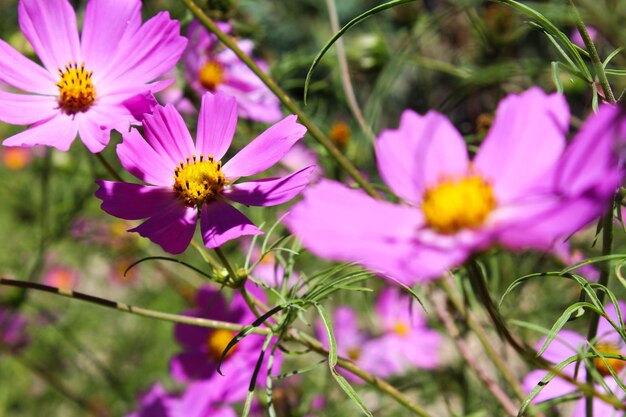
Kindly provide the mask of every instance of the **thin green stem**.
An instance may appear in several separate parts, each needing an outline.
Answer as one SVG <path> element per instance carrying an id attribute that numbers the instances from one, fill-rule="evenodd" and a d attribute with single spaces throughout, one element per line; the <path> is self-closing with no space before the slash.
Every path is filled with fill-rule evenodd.
<path id="1" fill-rule="evenodd" d="M 602 219 L 602 256 L 610 255 L 612 251 L 613 231 L 613 212 L 611 209 Z M 599 324 L 600 316 L 592 312 L 590 319 L 589 327 L 587 335 L 587 341 L 592 342 L 596 337 Z M 599 263 L 600 273 L 598 284 L 604 288 L 608 285 L 610 274 L 610 268 L 608 262 Z M 586 397 L 586 413 L 588 417 L 593 417 L 593 397 Z M 606 293 L 601 290 L 597 290 L 596 294 L 600 303 L 603 304 Z M 586 381 L 590 385 L 594 383 L 592 372 L 587 372 Z"/>
<path id="2" fill-rule="evenodd" d="M 111 176 L 114 179 L 119 182 L 123 182 L 123 180 L 121 177 L 104 157 L 101 153 L 96 153 L 94 154 L 99 161 L 104 167 Z"/>
<path id="3" fill-rule="evenodd" d="M 360 186 L 370 195 L 375 198 L 381 198 L 372 185 L 367 182 L 355 167 L 323 132 L 310 120 L 293 100 L 283 91 L 271 77 L 261 70 L 251 57 L 250 57 L 238 46 L 236 41 L 219 29 L 213 20 L 205 14 L 201 8 L 196 4 L 194 0 L 181 0 L 186 6 L 199 21 L 223 43 L 226 47 L 234 52 L 240 60 L 246 64 L 280 100 L 287 109 L 298 116 L 299 120 L 308 130 L 309 134 L 323 146 L 327 151 L 354 181 Z"/>
<path id="4" fill-rule="evenodd" d="M 108 308 L 145 317 L 166 321 L 197 326 L 234 331 L 238 332 L 244 330 L 247 326 L 228 322 L 186 316 L 166 313 L 138 307 L 102 298 L 79 292 L 66 290 L 41 284 L 5 278 L 0 278 L 0 285 L 22 288 L 46 292 L 99 305 Z M 252 333 L 264 335 L 271 333 L 271 330 L 263 328 L 255 328 L 249 331 Z"/>
<path id="5" fill-rule="evenodd" d="M 236 273 L 234 269 L 230 263 L 228 259 L 223 252 L 220 247 L 215 247 L 214 250 L 224 268 L 225 268 L 229 275 L 232 283 L 235 284 L 238 282 L 239 278 Z"/>
<path id="6" fill-rule="evenodd" d="M 590 57 L 593 66 L 607 101 L 613 105 L 617 102 L 613 93 L 607 77 L 605 71 L 603 64 L 599 56 L 596 48 L 579 13 L 577 8 L 572 0 L 568 0 L 575 17 L 577 28 L 583 40 Z"/>

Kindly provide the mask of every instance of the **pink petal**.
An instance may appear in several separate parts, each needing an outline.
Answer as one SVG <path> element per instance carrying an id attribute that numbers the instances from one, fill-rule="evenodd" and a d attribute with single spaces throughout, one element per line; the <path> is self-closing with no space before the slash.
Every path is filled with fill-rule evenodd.
<path id="1" fill-rule="evenodd" d="M 75 115 L 79 125 L 78 129 L 81 140 L 92 153 L 96 153 L 100 152 L 105 148 L 109 141 L 112 128 L 108 123 L 106 119 L 98 118 L 91 108 L 88 113 L 80 113 Z"/>
<path id="2" fill-rule="evenodd" d="M 59 79 L 56 71 L 54 78 L 52 74 L 25 57 L 11 46 L 2 40 L 0 40 L 0 80 L 18 89 L 29 92 L 51 95 L 57 95 L 59 91 L 55 84 Z"/>
<path id="3" fill-rule="evenodd" d="M 28 147 L 40 145 L 51 146 L 63 151 L 67 151 L 77 135 L 78 125 L 71 117 L 57 112 L 56 116 L 48 120 L 40 122 L 21 132 L 7 139 L 3 143 L 4 146 L 15 146 Z"/>
<path id="4" fill-rule="evenodd" d="M 196 143 L 197 151 L 206 156 L 212 155 L 215 160 L 221 160 L 231 144 L 237 124 L 237 104 L 235 98 L 219 93 L 215 95 L 208 92 L 202 96 L 201 107 L 199 116 Z"/>
<path id="5" fill-rule="evenodd" d="M 533 400 L 533 403 L 537 403 L 559 397 L 576 391 L 576 386 L 555 376 L 546 386 L 545 386 Z M 547 375 L 547 371 L 539 370 L 535 370 L 526 375 L 522 383 L 524 390 L 529 394 L 543 378 Z M 582 371 L 583 366 L 582 365 L 579 371 Z M 572 375 L 570 372 L 566 373 Z"/>
<path id="6" fill-rule="evenodd" d="M 82 57 L 94 72 L 106 68 L 116 55 L 116 51 L 123 43 L 127 37 L 135 33 L 141 24 L 141 0 L 91 0 L 87 3 L 81 39 Z"/>
<path id="7" fill-rule="evenodd" d="M 185 38 L 180 35 L 180 26 L 178 21 L 170 19 L 168 12 L 161 12 L 147 21 L 131 36 L 125 37 L 125 42 L 118 47 L 114 59 L 112 59 L 107 68 L 102 70 L 104 74 L 102 79 L 103 89 L 107 94 L 140 84 L 144 84 L 166 73 L 173 68 L 183 52 L 187 42 Z"/>
<path id="8" fill-rule="evenodd" d="M 201 231 L 206 248 L 215 248 L 230 240 L 246 235 L 257 235 L 263 233 L 246 217 L 236 209 L 225 202 L 220 200 L 216 200 L 206 204 L 202 208 L 200 217 L 201 223 Z"/>
<path id="9" fill-rule="evenodd" d="M 119 182 L 103 181 L 96 181 L 100 188 L 96 191 L 95 196 L 102 200 L 101 208 L 109 214 L 119 218 L 130 220 L 142 219 L 156 215 L 177 201 L 177 195 L 173 190 L 165 188 L 148 186 L 137 184 Z"/>
<path id="10" fill-rule="evenodd" d="M 381 133 L 375 144 L 378 168 L 383 179 L 396 194 L 408 202 L 419 204 L 426 188 L 434 185 L 444 177 L 452 177 L 465 174 L 468 166 L 467 150 L 463 139 L 458 132 L 445 116 L 432 111 L 423 116 L 407 109 L 402 115 L 400 126 L 397 130 L 386 130 Z"/>
<path id="11" fill-rule="evenodd" d="M 20 0 L 18 7 L 18 18 L 21 29 L 45 67 L 53 74 L 57 73 L 58 69 L 75 62 L 81 63 L 79 47 L 79 40 L 75 13 L 68 0 Z"/>
<path id="12" fill-rule="evenodd" d="M 322 258 L 338 261 L 358 262 L 374 272 L 378 272 L 408 285 L 437 277 L 450 266 L 467 255 L 464 251 L 443 250 L 422 245 L 415 241 L 416 232 L 422 224 L 420 212 L 415 208 L 396 205 L 375 200 L 360 191 L 350 189 L 338 183 L 322 180 L 318 185 L 308 188 L 304 195 L 304 200 L 293 207 L 285 222 L 292 232 L 301 239 L 305 247 Z"/>
<path id="13" fill-rule="evenodd" d="M 306 128 L 296 122 L 297 116 L 291 115 L 266 130 L 240 151 L 223 166 L 223 171 L 228 180 L 232 180 L 241 177 L 254 175 L 261 172 L 277 163 L 289 150 L 298 140 L 304 136 L 306 132 Z"/>
<path id="14" fill-rule="evenodd" d="M 494 124 L 474 159 L 475 166 L 478 171 L 492 181 L 496 197 L 500 203 L 505 203 L 518 196 L 523 196 L 531 186 L 545 186 L 545 177 L 554 167 L 561 155 L 565 145 L 565 137 L 569 124 L 569 109 L 563 96 L 556 94 L 547 95 L 538 88 L 532 88 L 519 95 L 510 95 L 500 102 L 496 114 Z"/>
<path id="15" fill-rule="evenodd" d="M 137 232 L 142 236 L 148 238 L 162 247 L 166 251 L 173 254 L 180 254 L 188 247 L 193 237 L 195 231 L 197 218 L 197 209 L 185 206 L 181 201 L 175 200 L 169 205 L 137 227 L 128 231 Z"/>
<path id="16" fill-rule="evenodd" d="M 146 114 L 143 121 L 145 137 L 148 142 L 162 157 L 170 160 L 173 167 L 197 154 L 195 147 L 187 127 L 183 119 L 174 106 L 168 105 L 164 107 L 158 106 L 155 110 L 152 115 Z"/>
<path id="17" fill-rule="evenodd" d="M 174 173 L 176 165 L 167 155 L 158 152 L 145 141 L 141 135 L 136 129 L 132 129 L 131 131 L 123 134 L 123 142 L 117 146 L 117 154 L 122 165 L 127 170 L 137 178 L 147 183 L 163 186 L 168 186 L 172 187 L 174 183 Z"/>
<path id="18" fill-rule="evenodd" d="M 11 124 L 22 125 L 28 125 L 43 120 L 49 119 L 59 113 L 58 104 L 56 98 L 51 96 L 35 95 L 15 94 L 3 91 L 0 91 L 0 121 Z"/>
<path id="19" fill-rule="evenodd" d="M 598 325 L 598 329 L 597 333 L 599 341 L 604 342 L 613 343 L 619 346 L 623 345 L 620 335 L 610 323 L 605 318 L 601 317 Z M 605 311 L 608 317 L 618 326 L 620 326 L 620 322 L 615 307 L 611 301 L 605 307 Z M 618 301 L 618 305 L 623 323 L 626 319 L 626 303 L 622 301 Z"/>
<path id="20" fill-rule="evenodd" d="M 291 200 L 301 192 L 309 183 L 310 179 L 309 176 L 316 167 L 308 167 L 284 177 L 280 178 L 274 178 L 251 181 L 233 185 L 231 189 L 223 192 L 224 196 L 229 199 L 245 205 L 262 206 L 271 206 L 281 204 Z"/>

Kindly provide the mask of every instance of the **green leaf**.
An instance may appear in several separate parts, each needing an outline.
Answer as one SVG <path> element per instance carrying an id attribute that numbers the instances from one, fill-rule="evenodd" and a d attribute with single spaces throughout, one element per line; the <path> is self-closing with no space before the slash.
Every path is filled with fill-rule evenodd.
<path id="1" fill-rule="evenodd" d="M 537 352 L 537 356 L 539 356 L 546 350 L 549 345 L 557 335 L 558 333 L 569 320 L 572 315 L 578 313 L 580 308 L 581 309 L 587 308 L 603 316 L 603 311 L 599 309 L 594 305 L 588 302 L 577 302 L 566 309 L 555 323 L 551 329 L 545 341 L 541 347 Z"/>

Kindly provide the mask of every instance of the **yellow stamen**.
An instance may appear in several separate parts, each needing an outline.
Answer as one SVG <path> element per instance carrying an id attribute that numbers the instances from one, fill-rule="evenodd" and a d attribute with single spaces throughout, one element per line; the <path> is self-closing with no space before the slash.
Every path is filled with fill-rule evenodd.
<path id="1" fill-rule="evenodd" d="M 224 68 L 220 63 L 213 61 L 209 61 L 202 67 L 199 73 L 199 80 L 203 87 L 212 92 L 214 92 L 217 86 L 223 82 Z"/>
<path id="2" fill-rule="evenodd" d="M 618 373 L 626 366 L 626 362 L 620 359 L 614 358 L 603 358 L 598 357 L 594 359 L 594 366 L 602 376 L 607 376 L 611 374 L 607 365 L 611 367 L 614 372 Z M 621 355 L 622 353 L 615 344 L 611 343 L 599 343 L 594 347 L 597 351 L 603 354 L 610 354 Z"/>
<path id="3" fill-rule="evenodd" d="M 394 332 L 399 335 L 402 336 L 407 336 L 410 332 L 410 328 L 407 324 L 407 323 L 400 321 L 399 321 L 395 323 L 394 328 Z"/>
<path id="4" fill-rule="evenodd" d="M 76 62 L 72 63 L 67 64 L 64 71 L 59 68 L 60 81 L 56 84 L 59 88 L 59 106 L 68 114 L 74 114 L 87 111 L 95 101 L 96 97 L 96 92 L 91 79 L 93 72 L 85 69 L 84 63 L 79 67 Z"/>
<path id="5" fill-rule="evenodd" d="M 479 176 L 475 175 L 456 180 L 444 180 L 434 187 L 427 190 L 424 195 L 422 209 L 428 225 L 439 233 L 452 234 L 466 228 L 472 229 L 481 226 L 497 204 L 493 192 L 492 187 Z"/>
<path id="6" fill-rule="evenodd" d="M 209 336 L 207 341 L 207 345 L 208 351 L 211 357 L 217 361 L 221 356 L 228 344 L 234 337 L 235 333 L 231 331 L 222 329 L 215 329 Z M 230 349 L 224 358 L 228 358 L 237 348 L 237 344 L 234 347 Z"/>
<path id="7" fill-rule="evenodd" d="M 361 356 L 361 348 L 357 347 L 351 347 L 347 352 L 348 358 L 354 361 L 358 360 Z"/>
<path id="8" fill-rule="evenodd" d="M 176 168 L 174 174 L 175 180 L 173 188 L 185 202 L 190 207 L 196 206 L 213 199 L 220 193 L 224 186 L 226 181 L 221 169 L 221 161 L 215 161 L 211 155 L 206 158 L 202 155 L 198 158 L 194 154 L 191 158 L 187 156 L 186 163 L 181 162 Z"/>

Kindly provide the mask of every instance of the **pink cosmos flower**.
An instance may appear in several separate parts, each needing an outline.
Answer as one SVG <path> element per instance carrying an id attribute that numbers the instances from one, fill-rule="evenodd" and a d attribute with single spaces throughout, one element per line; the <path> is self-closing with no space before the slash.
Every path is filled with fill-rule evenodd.
<path id="1" fill-rule="evenodd" d="M 198 124 L 197 139 L 194 143 L 180 114 L 170 105 L 164 107 L 158 106 L 152 115 L 145 115 L 144 124 L 145 140 L 137 130 L 123 133 L 123 141 L 116 149 L 123 166 L 136 177 L 155 186 L 116 182 L 98 181 L 100 188 L 95 195 L 103 201 L 101 208 L 111 215 L 128 220 L 150 218 L 142 224 L 131 230 L 157 243 L 166 251 L 176 254 L 184 251 L 192 239 L 199 214 L 204 243 L 209 248 L 215 248 L 227 241 L 242 236 L 262 233 L 249 219 L 225 201 L 230 200 L 246 205 L 269 206 L 285 203 L 297 195 L 308 183 L 308 176 L 314 167 L 309 167 L 282 178 L 271 178 L 235 183 L 241 177 L 255 175 L 277 163 L 296 141 L 306 134 L 306 128 L 296 122 L 296 115 L 291 115 L 271 127 L 251 142 L 222 166 L 222 159 L 231 143 L 237 123 L 237 106 L 234 98 L 220 93 L 213 95 L 207 92 L 203 97 Z"/>
<path id="2" fill-rule="evenodd" d="M 183 347 L 183 351 L 172 358 L 170 367 L 172 376 L 176 379 L 183 382 L 202 380 L 213 386 L 213 390 L 219 393 L 220 402 L 236 402 L 245 398 L 255 367 L 261 352 L 265 337 L 253 334 L 245 337 L 228 353 L 223 362 L 221 369 L 223 376 L 216 371 L 219 360 L 224 350 L 236 333 L 228 330 L 214 329 L 182 324 L 176 324 L 174 332 L 176 341 Z M 197 308 L 185 312 L 186 315 L 249 325 L 256 319 L 240 294 L 236 292 L 228 303 L 218 290 L 210 287 L 204 287 L 197 292 Z M 267 375 L 267 361 L 270 352 L 266 352 L 256 383 L 259 388 L 265 386 Z M 251 285 L 246 288 L 259 298 L 264 299 L 263 294 Z M 280 367 L 281 359 L 277 354 L 272 368 L 276 372 Z"/>
<path id="3" fill-rule="evenodd" d="M 588 341 L 582 335 L 570 330 L 561 330 L 547 348 L 542 355 L 543 358 L 557 364 L 581 352 L 591 351 Z M 626 347 L 620 335 L 606 319 L 601 317 L 599 323 L 595 349 L 604 354 L 613 354 L 626 355 Z M 533 404 L 576 392 L 575 386 L 555 376 L 538 394 L 533 400 Z M 613 394 L 619 395 L 623 394 L 604 361 L 599 357 L 592 360 L 596 370 L 604 377 L 604 381 Z M 574 362 L 562 368 L 562 372 L 582 383 L 586 382 L 587 371 L 584 365 Z M 531 372 L 523 379 L 523 387 L 529 394 L 548 373 L 543 370 L 536 370 Z M 599 417 L 621 415 L 610 405 L 598 399 L 594 399 L 593 404 L 594 411 L 593 415 Z M 606 362 L 616 373 L 622 381 L 626 378 L 626 362 L 616 359 L 606 358 Z M 585 398 L 583 397 L 576 401 L 572 417 L 586 417 Z M 614 305 L 610 303 L 605 309 L 607 315 L 615 324 L 620 325 Z M 619 300 L 618 304 L 622 317 L 626 317 L 626 303 Z M 594 388 L 600 392 L 611 394 L 598 383 Z M 545 336 L 536 346 L 536 350 L 540 348 L 546 340 Z"/>
<path id="4" fill-rule="evenodd" d="M 192 21 L 188 27 L 187 32 L 189 43 L 183 55 L 184 75 L 189 85 L 200 95 L 207 91 L 214 92 L 222 92 L 234 96 L 237 100 L 239 115 L 243 118 L 266 123 L 272 123 L 281 119 L 280 101 L 254 73 L 229 49 L 220 49 L 217 37 L 210 33 L 197 21 Z M 253 44 L 251 40 L 239 40 L 238 45 L 247 55 L 252 56 Z M 267 64 L 261 60 L 255 60 L 258 66 L 267 72 Z M 226 32 L 230 32 L 230 25 L 223 23 L 219 23 L 220 29 Z"/>
<path id="5" fill-rule="evenodd" d="M 470 256 L 494 244 L 500 244 L 512 249 L 534 248 L 548 251 L 556 241 L 567 237 L 603 213 L 621 181 L 623 173 L 614 150 L 617 140 L 626 138 L 622 114 L 617 107 L 602 105 L 597 114 L 590 116 L 570 145 L 566 147 L 566 133 L 569 127 L 569 109 L 563 96 L 554 94 L 547 95 L 536 87 L 518 95 L 510 95 L 499 104 L 493 127 L 471 162 L 462 137 L 444 115 L 432 111 L 423 116 L 409 110 L 403 113 L 399 129 L 382 131 L 375 143 L 379 172 L 389 187 L 406 204 L 393 204 L 373 199 L 364 193 L 330 181 L 321 181 L 305 193 L 304 201 L 296 205 L 286 220 L 287 225 L 303 242 L 305 246 L 320 257 L 341 261 L 357 262 L 372 270 L 408 285 L 436 278 L 445 270 L 460 265 Z"/>
<path id="6" fill-rule="evenodd" d="M 6 308 L 0 305 L 0 345 L 16 353 L 28 345 L 29 341 L 30 341 L 26 331 L 27 326 L 27 322 L 23 316 L 16 312 Z"/>
<path id="7" fill-rule="evenodd" d="M 66 290 L 70 290 L 74 289 L 77 284 L 78 280 L 78 273 L 76 270 L 66 267 L 58 266 L 49 269 L 45 274 L 43 278 L 43 283 L 51 286 Z"/>
<path id="8" fill-rule="evenodd" d="M 138 120 L 134 117 L 150 105 L 150 93 L 165 87 L 164 83 L 148 84 L 177 64 L 186 44 L 186 39 L 179 35 L 179 22 L 170 19 L 166 11 L 141 24 L 141 0 L 90 0 L 87 5 L 81 38 L 78 33 L 75 13 L 68 0 L 19 0 L 18 13 L 20 27 L 44 66 L 42 67 L 23 56 L 8 44 L 0 39 L 0 80 L 27 94 L 16 94 L 0 90 L 0 121 L 18 125 L 32 125 L 28 129 L 5 140 L 4 146 L 21 146 L 48 145 L 64 151 L 68 149 L 78 133 L 89 150 L 99 153 L 108 143 L 112 129 L 125 131 Z"/>

